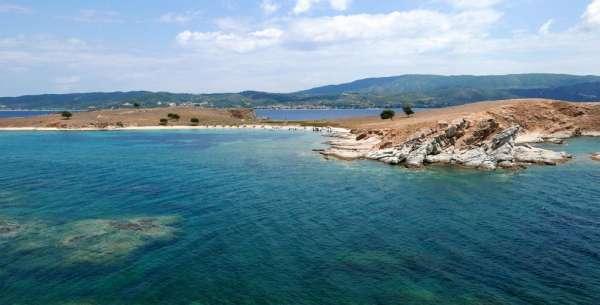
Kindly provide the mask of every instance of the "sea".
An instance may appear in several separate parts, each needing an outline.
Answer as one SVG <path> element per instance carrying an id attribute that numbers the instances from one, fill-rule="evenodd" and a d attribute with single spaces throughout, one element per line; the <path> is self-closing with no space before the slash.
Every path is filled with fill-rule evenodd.
<path id="1" fill-rule="evenodd" d="M 4 110 L 0 110 L 0 118 L 21 118 L 35 116 L 45 115 L 49 114 L 56 113 L 56 111 L 30 110 L 14 110 L 8 111 Z"/>
<path id="2" fill-rule="evenodd" d="M 444 167 L 411 170 L 370 161 L 327 160 L 311 150 L 324 147 L 325 136 L 304 131 L 236 130 L 69 132 L 0 132 L 0 304 L 21 305 L 152 305 L 259 305 L 396 305 L 595 305 L 600 301 L 600 162 L 590 160 L 589 154 L 600 150 L 600 138 L 575 138 L 562 145 L 544 146 L 573 153 L 576 159 L 560 166 L 531 166 L 525 170 L 488 172 Z"/>

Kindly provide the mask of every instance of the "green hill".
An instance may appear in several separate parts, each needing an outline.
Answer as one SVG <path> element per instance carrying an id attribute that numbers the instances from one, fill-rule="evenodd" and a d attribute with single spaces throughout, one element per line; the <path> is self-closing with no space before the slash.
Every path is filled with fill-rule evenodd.
<path id="1" fill-rule="evenodd" d="M 515 75 L 471 76 L 406 75 L 391 77 L 365 79 L 343 84 L 320 87 L 293 93 L 272 93 L 256 91 L 246 91 L 238 93 L 204 94 L 197 94 L 139 91 L 129 92 L 50 94 L 0 98 L 0 107 L 11 109 L 75 109 L 125 107 L 137 103 L 145 107 L 162 107 L 171 103 L 197 105 L 209 107 L 258 107 L 281 106 L 293 107 L 310 106 L 322 106 L 342 108 L 397 107 L 405 103 L 411 103 L 418 107 L 441 107 L 487 100 L 494 100 L 516 98 L 544 98 L 583 102 L 588 101 L 600 101 L 600 76 L 582 76 L 559 74 L 513 74 Z"/>
<path id="2" fill-rule="evenodd" d="M 412 92 L 421 92 L 425 93 L 430 92 L 448 90 L 491 90 L 547 88 L 600 81 L 600 76 L 580 76 L 560 74 L 514 74 L 512 75 L 472 76 L 471 75 L 451 76 L 427 75 L 405 75 L 392 77 L 374 78 L 370 78 L 356 81 L 344 84 L 319 87 L 299 92 L 303 94 L 335 94 L 352 92 L 353 93 L 370 93 L 388 95 L 394 95 Z"/>

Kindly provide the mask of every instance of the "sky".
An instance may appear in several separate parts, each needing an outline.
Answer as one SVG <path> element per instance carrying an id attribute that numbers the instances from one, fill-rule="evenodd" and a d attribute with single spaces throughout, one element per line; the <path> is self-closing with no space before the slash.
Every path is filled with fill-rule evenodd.
<path id="1" fill-rule="evenodd" d="M 0 0 L 0 96 L 52 93 L 143 90 L 197 93 L 234 92 L 253 90 L 276 92 L 291 92 L 322 85 L 341 83 L 363 78 L 410 74 L 477 75 L 542 72 L 547 73 L 600 74 L 600 0 L 265 0 L 127 0 L 52 0 Z"/>

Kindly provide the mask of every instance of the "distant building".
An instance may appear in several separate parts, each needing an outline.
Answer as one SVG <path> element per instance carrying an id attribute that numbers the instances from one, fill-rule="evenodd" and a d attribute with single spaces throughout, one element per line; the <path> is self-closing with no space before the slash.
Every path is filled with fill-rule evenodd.
<path id="1" fill-rule="evenodd" d="M 128 107 L 134 106 L 133 105 L 133 104 L 128 102 L 127 102 L 122 105 Z"/>
<path id="2" fill-rule="evenodd" d="M 168 106 L 171 107 L 176 107 L 177 105 L 177 103 L 171 102 L 173 103 L 169 103 Z"/>

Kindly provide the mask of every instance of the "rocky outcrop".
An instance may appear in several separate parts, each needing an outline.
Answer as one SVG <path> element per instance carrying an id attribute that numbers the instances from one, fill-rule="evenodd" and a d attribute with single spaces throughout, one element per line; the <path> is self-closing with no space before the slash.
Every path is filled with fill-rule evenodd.
<path id="1" fill-rule="evenodd" d="M 595 153 L 591 155 L 591 159 L 596 161 L 600 161 L 600 152 L 596 153 Z"/>
<path id="2" fill-rule="evenodd" d="M 330 137 L 335 138 L 325 143 L 331 147 L 330 148 L 319 152 L 326 157 L 334 157 L 339 159 L 348 160 L 358 159 L 362 158 L 378 144 L 382 141 L 376 136 L 365 134 L 356 135 L 352 133 L 338 133 Z"/>
<path id="3" fill-rule="evenodd" d="M 455 165 L 485 170 L 494 170 L 498 168 L 518 168 L 528 164 L 537 164 L 554 165 L 569 160 L 572 156 L 562 152 L 556 152 L 534 147 L 527 144 L 517 144 L 516 139 L 522 129 L 519 125 L 515 125 L 504 128 L 493 118 L 486 118 L 474 123 L 462 118 L 449 123 L 443 122 L 438 123 L 438 127 L 423 130 L 402 143 L 381 149 L 375 146 L 383 141 L 382 136 L 362 134 L 358 136 L 351 134 L 340 136 L 340 140 L 330 141 L 331 148 L 322 152 L 325 155 L 333 155 L 346 159 L 354 159 L 361 158 L 375 160 L 395 165 L 400 164 L 413 168 L 418 168 L 428 164 L 440 164 Z"/>

